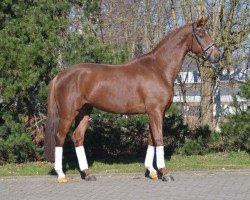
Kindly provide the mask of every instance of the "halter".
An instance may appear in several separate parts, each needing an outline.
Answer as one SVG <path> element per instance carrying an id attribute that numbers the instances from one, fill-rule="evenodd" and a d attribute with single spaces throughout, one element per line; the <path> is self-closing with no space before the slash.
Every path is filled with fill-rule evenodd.
<path id="1" fill-rule="evenodd" d="M 209 60 L 209 59 L 211 55 L 212 51 L 210 53 L 208 52 L 209 50 L 214 48 L 216 45 L 213 43 L 212 43 L 205 48 L 203 48 L 203 47 L 198 36 L 196 34 L 196 30 L 194 26 L 194 23 L 192 23 L 192 36 L 193 34 L 192 39 L 192 44 L 193 42 L 193 37 L 195 37 L 203 52 L 204 53 L 203 58 L 207 60 Z"/>

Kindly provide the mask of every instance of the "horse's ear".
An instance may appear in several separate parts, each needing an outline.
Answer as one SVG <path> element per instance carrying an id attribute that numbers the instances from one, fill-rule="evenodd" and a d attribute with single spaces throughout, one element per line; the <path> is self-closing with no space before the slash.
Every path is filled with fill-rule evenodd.
<path id="1" fill-rule="evenodd" d="M 195 22 L 197 28 L 198 27 L 205 26 L 209 18 L 208 16 L 204 18 L 202 17 L 198 20 Z"/>

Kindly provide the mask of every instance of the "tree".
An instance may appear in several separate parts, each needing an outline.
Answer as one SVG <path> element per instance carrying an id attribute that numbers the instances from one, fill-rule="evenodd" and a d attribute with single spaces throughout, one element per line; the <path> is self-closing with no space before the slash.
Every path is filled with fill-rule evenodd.
<path id="1" fill-rule="evenodd" d="M 207 15 L 210 16 L 210 26 L 211 34 L 214 39 L 215 43 L 220 47 L 224 47 L 224 56 L 222 62 L 222 68 L 227 69 L 233 68 L 234 64 L 232 61 L 233 53 L 239 50 L 243 50 L 244 52 L 245 47 L 244 46 L 250 30 L 249 21 L 250 14 L 249 10 L 250 8 L 249 1 L 244 0 L 240 1 L 232 0 L 228 1 L 224 0 L 202 1 L 197 1 L 190 0 L 186 1 L 180 1 L 180 7 L 182 11 L 183 15 L 181 18 L 183 17 L 185 21 L 192 21 L 199 17 Z M 209 63 L 202 61 L 198 58 L 198 64 L 200 69 L 201 81 L 201 85 L 200 120 L 202 125 L 209 125 L 210 129 L 214 127 L 213 116 L 213 93 L 217 78 L 217 74 L 211 68 Z"/>
<path id="2" fill-rule="evenodd" d="M 124 0 L 126 1 L 118 0 L 112 0 L 108 1 L 104 0 L 102 2 L 102 9 L 101 14 L 103 23 L 104 41 L 110 41 L 118 44 L 125 43 L 130 54 L 130 59 L 148 52 L 165 34 L 167 30 L 167 22 L 170 15 L 166 12 L 168 1 L 164 0 L 152 0 L 138 1 Z"/>
<path id="3" fill-rule="evenodd" d="M 233 54 L 240 50 L 246 51 L 246 42 L 249 32 L 249 10 L 250 8 L 248 0 L 243 0 L 239 1 L 233 0 L 214 0 L 210 1 L 192 0 L 179 1 L 165 0 L 122 1 L 106 1 L 102 1 L 103 8 L 101 13 L 103 20 L 103 29 L 105 41 L 111 41 L 115 43 L 126 42 L 132 58 L 147 52 L 168 32 L 176 27 L 187 23 L 192 22 L 198 18 L 208 16 L 210 17 L 210 32 L 216 44 L 220 47 L 224 47 L 224 56 L 221 64 L 223 69 L 229 69 L 234 67 L 234 63 Z M 196 59 L 200 70 L 201 82 L 201 87 L 200 120 L 202 125 L 208 125 L 212 128 L 214 127 L 213 112 L 213 96 L 215 84 L 218 77 L 216 73 L 211 69 L 211 65 L 201 59 L 191 56 Z"/>
<path id="4" fill-rule="evenodd" d="M 70 8 L 68 1 L 64 0 L 57 4 L 53 4 L 53 0 L 45 1 L 13 1 L 5 0 L 0 3 L 1 12 L 0 21 L 0 77 L 0 99 L 2 100 L 1 107 L 1 115 L 2 123 L 0 127 L 1 139 L 7 142 L 21 137 L 22 138 L 26 136 L 26 141 L 32 141 L 31 133 L 35 129 L 41 130 L 40 125 L 45 113 L 46 97 L 46 86 L 53 75 L 59 70 L 58 65 L 59 49 L 63 47 L 61 37 L 63 32 L 67 30 L 67 21 L 66 17 Z M 36 152 L 29 151 L 29 159 L 34 159 L 37 157 Z M 25 143 L 19 144 L 25 148 Z M 28 159 L 27 157 L 21 159 Z"/>
<path id="5" fill-rule="evenodd" d="M 126 52 L 109 44 L 103 44 L 96 34 L 96 26 L 94 26 L 95 21 L 87 20 L 92 13 L 97 13 L 94 8 L 90 9 L 92 0 L 87 2 L 64 0 L 56 3 L 52 0 L 43 0 L 17 1 L 5 0 L 0 3 L 0 71 L 0 142 L 1 146 L 0 151 L 0 155 L 1 159 L 11 161 L 17 161 L 41 159 L 41 148 L 31 141 L 42 142 L 43 132 L 43 124 L 45 119 L 47 104 L 47 86 L 50 80 L 61 70 L 73 64 L 82 62 L 113 63 L 117 63 L 126 59 Z M 23 157 L 15 150 L 14 146 L 18 146 Z M 77 27 L 81 31 L 76 31 Z"/>

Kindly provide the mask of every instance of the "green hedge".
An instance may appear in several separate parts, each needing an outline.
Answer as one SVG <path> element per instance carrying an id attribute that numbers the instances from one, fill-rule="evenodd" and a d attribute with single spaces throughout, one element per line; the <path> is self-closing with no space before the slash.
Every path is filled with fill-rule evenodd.
<path id="1" fill-rule="evenodd" d="M 175 153 L 185 155 L 202 155 L 213 152 L 230 151 L 245 151 L 249 152 L 250 142 L 250 116 L 249 112 L 243 112 L 237 114 L 228 116 L 225 121 L 221 124 L 221 132 L 210 131 L 208 127 L 200 127 L 194 130 L 190 130 L 187 125 L 184 124 L 183 119 L 180 115 L 170 114 L 164 118 L 164 137 L 165 153 L 167 157 Z M 149 131 L 148 124 L 148 117 L 145 115 L 137 115 L 129 116 L 109 114 L 98 110 L 94 110 L 85 138 L 85 146 L 89 159 L 96 159 L 124 157 L 128 158 L 144 158 L 147 146 L 147 140 Z M 32 135 L 27 128 L 23 127 L 21 123 L 13 123 L 10 132 L 16 133 L 5 136 L 1 135 L 0 140 L 0 162 L 22 162 L 39 160 L 43 160 L 43 142 L 36 144 Z M 76 159 L 74 147 L 70 137 L 73 130 L 72 128 L 66 139 L 64 150 L 65 159 L 71 160 Z M 3 133 L 5 127 L 1 126 L 1 132 Z"/>

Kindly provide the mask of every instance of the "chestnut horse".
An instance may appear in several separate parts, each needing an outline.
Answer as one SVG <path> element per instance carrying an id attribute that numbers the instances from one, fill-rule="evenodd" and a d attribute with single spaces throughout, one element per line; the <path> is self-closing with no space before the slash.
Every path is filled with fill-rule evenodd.
<path id="1" fill-rule="evenodd" d="M 186 54 L 190 51 L 201 56 L 212 64 L 213 67 L 218 67 L 221 56 L 219 51 L 205 27 L 208 18 L 201 18 L 193 23 L 187 24 L 171 32 L 150 52 L 126 64 L 117 65 L 101 64 L 78 64 L 64 70 L 55 76 L 49 85 L 48 112 L 46 123 L 45 144 L 45 156 L 48 161 L 55 162 L 55 169 L 58 175 L 58 182 L 67 182 L 62 169 L 62 149 L 66 135 L 73 121 L 80 112 L 83 112 L 81 120 L 72 137 L 75 147 L 80 169 L 85 175 L 85 180 L 96 180 L 95 176 L 89 171 L 84 146 L 83 148 L 84 137 L 93 107 L 107 112 L 119 114 L 140 114 L 145 113 L 149 116 L 150 132 L 148 139 L 148 147 L 145 160 L 145 166 L 150 172 L 149 176 L 152 180 L 157 178 L 157 173 L 153 166 L 153 160 L 156 151 L 156 164 L 163 181 L 170 181 L 174 180 L 165 167 L 162 130 L 163 128 L 163 117 L 165 112 L 172 103 L 173 96 L 174 82 L 179 72 Z"/>

